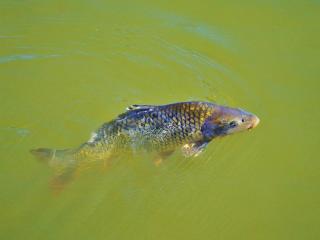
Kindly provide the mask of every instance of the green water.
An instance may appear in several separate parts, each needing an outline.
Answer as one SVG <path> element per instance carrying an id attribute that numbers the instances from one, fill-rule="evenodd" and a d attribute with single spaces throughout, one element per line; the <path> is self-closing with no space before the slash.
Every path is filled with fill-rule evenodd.
<path id="1" fill-rule="evenodd" d="M 251 1 L 230 3 L 219 1 L 152 3 L 148 2 L 124 3 L 101 1 L 11 1 L 1 0 L 0 5 L 0 232 L 0 239 L 224 239 L 320 239 L 320 217 L 319 107 L 320 7 L 318 1 L 269 1 L 264 3 Z M 211 143 L 203 154 L 194 159 L 184 159 L 178 152 L 157 168 L 147 156 L 121 159 L 108 169 L 93 167 L 82 174 L 59 195 L 54 195 L 48 185 L 53 172 L 48 167 L 36 161 L 29 153 L 29 149 L 37 147 L 52 147 L 61 148 L 77 146 L 88 139 L 92 131 L 124 110 L 126 106 L 133 104 L 162 104 L 187 100 L 205 100 L 243 108 L 258 115 L 262 123 L 253 131 L 224 138 Z"/>

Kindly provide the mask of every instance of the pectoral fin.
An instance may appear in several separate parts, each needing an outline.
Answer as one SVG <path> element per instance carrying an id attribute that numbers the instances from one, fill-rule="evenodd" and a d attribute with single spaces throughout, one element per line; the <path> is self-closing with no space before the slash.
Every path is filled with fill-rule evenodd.
<path id="1" fill-rule="evenodd" d="M 208 142 L 197 142 L 195 143 L 191 143 L 183 145 L 181 150 L 182 150 L 183 155 L 186 157 L 197 157 L 204 149 L 208 144 Z"/>

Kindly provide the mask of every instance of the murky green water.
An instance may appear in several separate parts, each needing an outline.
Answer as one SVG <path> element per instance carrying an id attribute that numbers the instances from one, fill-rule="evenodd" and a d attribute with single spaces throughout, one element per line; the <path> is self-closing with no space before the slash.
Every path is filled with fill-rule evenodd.
<path id="1" fill-rule="evenodd" d="M 228 4 L 223 1 L 161 3 L 108 3 L 104 1 L 0 1 L 0 170 L 0 239 L 274 239 L 319 239 L 320 206 L 319 119 L 319 56 L 320 26 L 319 2 L 315 1 L 259 3 L 251 1 Z M 252 132 L 231 136 L 211 143 L 204 153 L 196 159 L 185 159 L 177 153 L 158 168 L 146 157 L 124 158 L 108 169 L 92 168 L 85 172 L 58 196 L 54 195 L 48 186 L 52 172 L 48 167 L 36 161 L 29 153 L 29 149 L 36 147 L 53 147 L 62 148 L 76 146 L 87 140 L 93 130 L 123 111 L 127 105 L 138 103 L 160 104 L 187 100 L 207 100 L 244 108 L 257 114 L 261 120 L 260 126 Z"/>

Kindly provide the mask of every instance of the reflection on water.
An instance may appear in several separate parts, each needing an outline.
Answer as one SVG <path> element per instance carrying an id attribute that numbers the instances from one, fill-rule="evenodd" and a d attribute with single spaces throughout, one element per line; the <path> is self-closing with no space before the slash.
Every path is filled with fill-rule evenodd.
<path id="1" fill-rule="evenodd" d="M 320 116 L 316 107 L 319 101 L 318 64 L 319 21 L 318 4 L 314 2 L 281 2 L 256 3 L 252 1 L 231 4 L 226 2 L 182 3 L 175 1 L 169 4 L 144 2 L 136 3 L 115 3 L 101 1 L 81 2 L 21 2 L 4 0 L 0 4 L 0 113 L 0 162 L 1 202 L 0 239 L 92 239 L 210 239 L 318 239 L 320 235 L 317 224 L 319 220 L 319 165 L 317 147 L 319 141 L 317 120 Z M 159 167 L 155 166 L 148 156 L 125 156 L 114 161 L 111 167 L 92 167 L 58 196 L 54 196 L 47 185 L 52 173 L 49 168 L 35 161 L 28 150 L 38 146 L 76 146 L 88 139 L 89 133 L 103 122 L 107 122 L 130 104 L 162 104 L 188 100 L 208 100 L 223 104 L 253 110 L 262 120 L 261 127 L 249 134 L 241 134 L 213 141 L 202 155 L 195 159 L 185 159 L 176 153 Z"/>

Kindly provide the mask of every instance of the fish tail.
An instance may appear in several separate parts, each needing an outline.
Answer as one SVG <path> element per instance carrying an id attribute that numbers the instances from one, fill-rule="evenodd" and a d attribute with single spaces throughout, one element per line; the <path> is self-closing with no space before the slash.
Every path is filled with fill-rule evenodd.
<path id="1" fill-rule="evenodd" d="M 37 149 L 33 149 L 29 151 L 40 161 L 48 164 L 52 168 L 54 169 L 54 176 L 51 182 L 50 181 L 50 186 L 55 190 L 59 191 L 63 189 L 65 185 L 72 181 L 76 168 L 77 168 L 77 164 L 74 157 L 74 150 L 70 149 L 59 150 L 55 149 L 43 148 L 39 148 Z"/>

